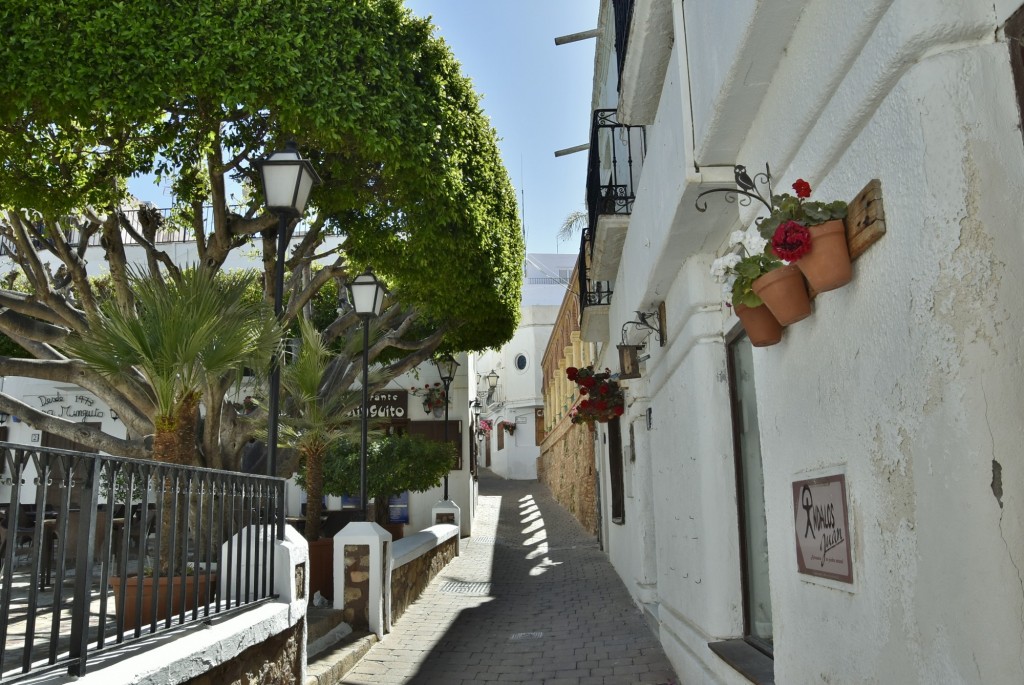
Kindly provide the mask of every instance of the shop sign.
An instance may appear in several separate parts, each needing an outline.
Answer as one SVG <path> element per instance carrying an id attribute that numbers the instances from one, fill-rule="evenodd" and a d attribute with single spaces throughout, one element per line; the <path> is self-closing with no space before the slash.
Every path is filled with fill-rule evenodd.
<path id="1" fill-rule="evenodd" d="M 403 419 L 408 417 L 408 390 L 385 390 L 370 394 L 368 405 L 368 417 L 373 418 L 384 418 Z M 349 414 L 353 416 L 360 416 L 362 407 L 358 407 Z"/>
<path id="2" fill-rule="evenodd" d="M 827 578 L 852 584 L 852 565 L 845 475 L 837 474 L 819 478 L 793 482 L 793 489 L 798 569 L 800 573 Z"/>

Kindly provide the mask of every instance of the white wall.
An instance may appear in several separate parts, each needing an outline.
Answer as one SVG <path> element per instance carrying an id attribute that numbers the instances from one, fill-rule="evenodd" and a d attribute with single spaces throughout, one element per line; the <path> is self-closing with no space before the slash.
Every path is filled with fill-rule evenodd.
<path id="1" fill-rule="evenodd" d="M 873 177 L 881 180 L 888 234 L 856 262 L 853 284 L 816 298 L 814 316 L 789 328 L 781 344 L 753 352 L 764 475 L 774 617 L 776 683 L 1024 683 L 1020 636 L 1024 630 L 1024 601 L 1019 570 L 1024 564 L 1024 462 L 1019 458 L 1024 400 L 1019 331 L 1024 330 L 1022 236 L 1024 149 L 1007 48 L 997 28 L 1020 3 L 964 3 L 951 0 L 787 3 L 781 31 L 793 33 L 767 73 L 741 70 L 753 47 L 771 51 L 743 27 L 766 25 L 757 2 L 686 3 L 688 52 L 678 31 L 656 121 L 648 130 L 649 151 L 609 314 L 611 340 L 632 311 L 666 300 L 669 344 L 652 348 L 641 379 L 628 382 L 624 438 L 633 424 L 638 462 L 625 449 L 626 524 L 611 524 L 603 431 L 599 443 L 604 537 L 610 558 L 638 602 L 656 608 L 662 642 L 684 682 L 746 682 L 706 648 L 708 642 L 742 635 L 738 524 L 724 335 L 735 325 L 706 269 L 729 231 L 751 223 L 754 209 L 693 213 L 687 193 L 699 179 L 686 166 L 691 91 L 698 155 L 733 148 L 736 156 L 708 161 L 759 168 L 770 161 L 778 192 L 801 176 L 812 183 L 815 198 L 850 200 Z M 792 481 L 832 472 L 846 473 L 854 566 L 852 586 L 815 579 L 796 572 Z M 745 73 L 753 109 L 727 119 Z"/>

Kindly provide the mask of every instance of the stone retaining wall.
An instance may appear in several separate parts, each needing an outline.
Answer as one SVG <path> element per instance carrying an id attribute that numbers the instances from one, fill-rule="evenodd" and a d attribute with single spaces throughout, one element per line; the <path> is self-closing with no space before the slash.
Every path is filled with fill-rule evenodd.
<path id="1" fill-rule="evenodd" d="M 457 551 L 458 539 L 453 537 L 415 559 L 393 570 L 391 582 L 391 622 L 395 622 L 415 599 L 419 597 L 432 579 L 449 563 L 455 558 Z"/>
<path id="2" fill-rule="evenodd" d="M 305 618 L 295 625 L 265 641 L 248 648 L 228 662 L 221 665 L 200 676 L 187 681 L 187 685 L 253 685 L 267 683 L 300 683 L 303 675 L 303 656 L 302 643 L 305 626 Z"/>
<path id="3" fill-rule="evenodd" d="M 564 417 L 546 437 L 541 446 L 541 454 L 538 460 L 538 479 L 550 489 L 554 498 L 575 517 L 590 534 L 597 535 L 597 513 L 596 480 L 594 466 L 594 432 L 585 424 L 572 424 L 570 418 Z"/>

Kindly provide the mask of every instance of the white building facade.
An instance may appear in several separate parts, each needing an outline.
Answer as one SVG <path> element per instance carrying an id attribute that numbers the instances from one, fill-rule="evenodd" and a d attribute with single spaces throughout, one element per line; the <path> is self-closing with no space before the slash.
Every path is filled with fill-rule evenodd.
<path id="1" fill-rule="evenodd" d="M 596 346 L 598 366 L 619 369 L 616 345 L 635 312 L 660 312 L 664 346 L 648 337 L 638 378 L 624 381 L 627 411 L 617 423 L 599 424 L 596 442 L 603 546 L 637 602 L 647 612 L 683 683 L 1024 683 L 1024 459 L 1021 455 L 1024 378 L 1021 361 L 1024 154 L 1019 93 L 1023 93 L 1020 0 L 981 2 L 915 0 L 670 2 L 666 0 L 602 1 L 595 61 L 593 109 L 612 111 L 613 136 L 602 140 L 597 118 L 590 152 L 592 174 L 630 202 L 617 208 L 599 188 L 588 187 L 592 220 L 581 247 L 586 268 L 581 336 Z M 814 199 L 852 201 L 876 178 L 879 183 L 872 216 L 886 233 L 855 260 L 853 283 L 815 297 L 812 316 L 787 328 L 780 344 L 753 349 L 709 273 L 710 262 L 726 250 L 730 233 L 753 226 L 759 208 L 708 195 L 706 213 L 694 207 L 701 191 L 732 186 L 737 163 L 754 175 L 769 164 L 775 191 L 786 192 L 799 177 L 810 182 Z M 630 164 L 609 150 L 634 143 Z M 823 577 L 808 559 L 842 570 Z M 797 546 L 812 539 L 823 559 Z"/>
<path id="2" fill-rule="evenodd" d="M 535 480 L 537 476 L 537 462 L 544 433 L 544 415 L 542 357 L 557 316 L 559 307 L 569 285 L 576 256 L 569 254 L 533 254 L 527 255 L 524 267 L 520 323 L 512 339 L 499 349 L 482 353 L 474 361 L 479 380 L 477 398 L 481 404 L 480 417 L 494 426 L 489 435 L 479 435 L 480 463 L 505 479 Z M 490 390 L 486 376 L 495 373 L 495 389 Z"/>

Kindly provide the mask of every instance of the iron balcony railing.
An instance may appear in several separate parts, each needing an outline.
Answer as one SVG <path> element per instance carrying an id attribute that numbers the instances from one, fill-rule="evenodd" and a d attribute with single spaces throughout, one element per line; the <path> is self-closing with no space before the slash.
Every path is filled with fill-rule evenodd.
<path id="1" fill-rule="evenodd" d="M 598 218 L 604 214 L 631 215 L 646 152 L 645 128 L 641 126 L 630 126 L 617 123 L 615 109 L 600 109 L 593 112 L 587 174 L 587 201 L 591 249 L 596 237 Z"/>
<path id="2" fill-rule="evenodd" d="M 579 268 L 581 311 L 588 306 L 610 304 L 612 291 L 608 281 L 592 279 L 588 276 L 599 229 L 599 218 L 603 215 L 631 215 L 646 152 L 646 134 L 644 126 L 629 126 L 618 123 L 615 109 L 598 109 L 593 112 L 587 174 L 588 227 L 582 233 Z"/>
<path id="3" fill-rule="evenodd" d="M 0 682 L 15 682 L 45 669 L 66 668 L 68 675 L 83 676 L 93 653 L 192 622 L 211 620 L 273 598 L 276 539 L 284 537 L 284 483 L 283 479 L 0 442 L 0 645 Z M 139 586 L 164 587 L 149 594 Z"/>
<path id="4" fill-rule="evenodd" d="M 618 73 L 618 89 L 621 90 L 621 77 L 625 61 L 634 4 L 634 0 L 612 0 L 614 12 L 615 32 L 615 44 Z"/>
<path id="5" fill-rule="evenodd" d="M 581 324 L 584 309 L 589 306 L 602 305 L 610 305 L 613 292 L 608 281 L 592 280 L 589 276 L 589 259 L 591 247 L 590 233 L 591 229 L 584 229 L 581 239 L 581 245 L 577 271 L 579 282 Z"/>

